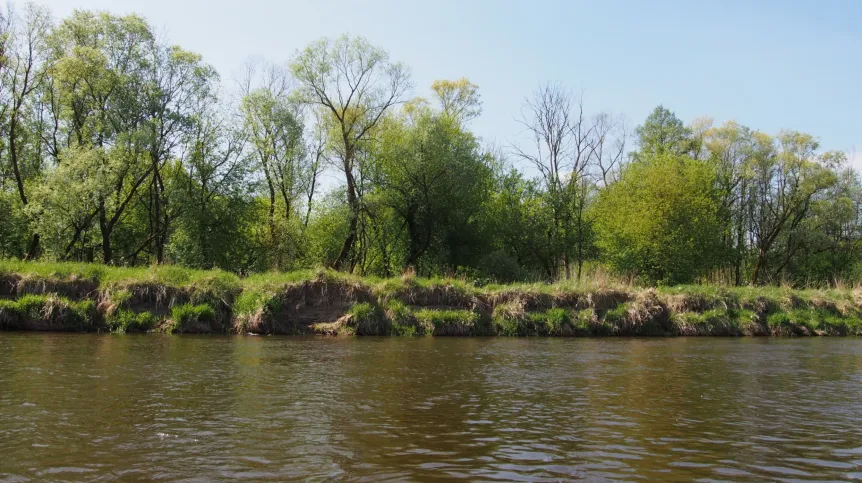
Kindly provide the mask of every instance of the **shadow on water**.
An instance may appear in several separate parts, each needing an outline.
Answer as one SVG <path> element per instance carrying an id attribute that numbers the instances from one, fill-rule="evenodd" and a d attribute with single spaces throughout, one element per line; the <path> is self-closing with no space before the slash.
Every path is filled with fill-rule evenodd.
<path id="1" fill-rule="evenodd" d="M 89 479 L 308 479 L 399 480 L 438 477 L 489 480 L 555 481 L 572 478 L 683 481 L 699 478 L 736 481 L 772 479 L 810 480 L 862 478 L 862 341 L 852 339 L 769 339 L 677 338 L 673 339 L 321 338 L 119 335 L 97 334 L 6 334 L 0 335 L 0 480 Z"/>

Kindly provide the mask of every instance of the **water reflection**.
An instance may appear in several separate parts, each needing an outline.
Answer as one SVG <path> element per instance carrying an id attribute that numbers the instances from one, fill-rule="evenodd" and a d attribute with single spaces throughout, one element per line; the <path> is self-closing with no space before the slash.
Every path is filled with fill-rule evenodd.
<path id="1" fill-rule="evenodd" d="M 87 479 L 347 479 L 368 481 L 445 478 L 550 481 L 577 478 L 620 480 L 842 480 L 862 478 L 862 343 L 856 339 L 469 339 L 370 339 L 23 334 L 0 334 L 0 480 Z"/>

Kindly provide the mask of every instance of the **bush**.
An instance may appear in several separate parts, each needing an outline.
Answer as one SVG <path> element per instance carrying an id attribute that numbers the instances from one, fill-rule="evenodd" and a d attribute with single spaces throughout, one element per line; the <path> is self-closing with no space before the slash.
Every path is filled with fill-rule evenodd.
<path id="1" fill-rule="evenodd" d="M 715 171 L 706 163 L 681 156 L 659 155 L 632 162 L 623 169 L 619 180 L 600 193 L 596 208 L 597 220 L 596 225 L 597 243 L 605 259 L 620 273 L 635 274 L 646 282 L 672 284 L 691 282 L 699 275 L 708 271 L 722 261 L 722 226 L 718 219 L 719 203 L 714 195 Z"/>

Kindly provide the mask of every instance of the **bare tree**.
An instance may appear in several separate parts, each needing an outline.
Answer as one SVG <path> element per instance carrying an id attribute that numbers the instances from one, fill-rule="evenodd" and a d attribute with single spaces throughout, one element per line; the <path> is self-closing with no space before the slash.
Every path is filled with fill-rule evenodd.
<path id="1" fill-rule="evenodd" d="M 583 95 L 576 97 L 558 85 L 544 84 L 526 101 L 521 120 L 533 142 L 532 150 L 514 147 L 514 155 L 538 169 L 551 213 L 552 226 L 546 232 L 547 250 L 551 257 L 545 265 L 549 278 L 558 278 L 561 264 L 567 279 L 572 277 L 570 256 L 575 255 L 577 266 L 577 279 L 581 278 L 589 220 L 585 217 L 588 204 L 600 181 L 604 186 L 623 160 L 625 148 L 625 127 L 606 113 L 591 117 L 585 115 Z"/>

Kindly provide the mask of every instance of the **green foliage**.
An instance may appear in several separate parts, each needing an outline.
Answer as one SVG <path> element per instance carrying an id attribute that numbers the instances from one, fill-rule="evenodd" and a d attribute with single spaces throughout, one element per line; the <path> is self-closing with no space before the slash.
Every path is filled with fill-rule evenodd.
<path id="1" fill-rule="evenodd" d="M 674 113 L 659 104 L 649 115 L 643 125 L 637 127 L 635 133 L 640 150 L 637 154 L 638 159 L 668 155 L 675 156 L 688 155 L 691 151 L 692 145 L 691 132 Z"/>
<path id="2" fill-rule="evenodd" d="M 628 315 L 629 310 L 630 306 L 628 303 L 622 303 L 611 309 L 607 310 L 602 321 L 613 326 L 617 326 L 623 322 Z"/>
<path id="3" fill-rule="evenodd" d="M 624 169 L 620 179 L 601 194 L 596 208 L 598 217 L 597 226 L 599 244 L 604 256 L 616 270 L 637 275 L 646 282 L 671 284 L 692 281 L 721 262 L 721 226 L 717 218 L 719 206 L 713 192 L 715 173 L 710 166 L 700 161 L 665 155 L 632 163 Z"/>
<path id="4" fill-rule="evenodd" d="M 540 312 L 524 312 L 522 308 L 511 303 L 495 307 L 492 322 L 496 335 L 515 336 L 553 336 L 574 335 L 574 328 L 570 311 L 562 308 L 553 308 Z"/>
<path id="5" fill-rule="evenodd" d="M 735 284 L 850 285 L 862 281 L 862 181 L 843 153 L 821 151 L 816 136 L 791 130 L 771 136 L 732 122 L 716 127 L 701 118 L 686 124 L 665 106 L 657 106 L 635 131 L 637 150 L 627 153 L 619 122 L 608 115 L 577 111 L 576 98 L 562 86 L 544 85 L 526 102 L 524 123 L 534 143 L 507 156 L 470 131 L 470 121 L 483 112 L 479 87 L 466 78 L 434 81 L 428 99 L 406 98 L 411 86 L 409 69 L 360 36 L 317 40 L 298 50 L 285 70 L 272 65 L 248 65 L 236 107 L 222 93 L 218 72 L 199 55 L 160 39 L 155 28 L 140 16 L 78 10 L 55 22 L 46 9 L 29 5 L 3 34 L 0 93 L 0 259 L 41 259 L 43 264 L 16 267 L 14 261 L 0 261 L 0 270 L 30 274 L 46 282 L 88 280 L 113 293 L 142 281 L 182 288 L 193 304 L 205 303 L 221 311 L 235 302 L 237 312 L 250 315 L 266 304 L 279 304 L 273 284 L 251 287 L 232 275 L 200 273 L 215 267 L 240 276 L 331 266 L 348 273 L 389 278 L 409 270 L 427 278 L 457 277 L 476 288 L 516 282 L 556 282 L 583 287 L 604 284 L 585 275 L 589 271 L 653 285 L 714 281 Z M 334 167 L 335 183 L 322 183 L 324 166 Z"/>
<path id="6" fill-rule="evenodd" d="M 389 299 L 385 305 L 385 313 L 390 322 L 392 335 L 399 336 L 405 336 L 426 335 L 424 329 L 425 327 L 418 324 L 410 307 L 402 301 L 394 299 Z"/>
<path id="7" fill-rule="evenodd" d="M 552 308 L 542 313 L 530 314 L 530 317 L 537 328 L 537 335 L 547 335 L 556 336 L 567 335 L 572 328 L 571 312 L 562 308 Z"/>
<path id="8" fill-rule="evenodd" d="M 42 311 L 48 300 L 48 296 L 40 295 L 27 294 L 16 300 L 0 300 L 0 309 L 7 311 L 12 317 L 19 318 L 39 319 L 42 315 Z"/>
<path id="9" fill-rule="evenodd" d="M 592 331 L 592 327 L 597 318 L 594 310 L 590 308 L 578 311 L 574 314 L 573 327 L 575 334 L 580 335 L 589 335 Z"/>

